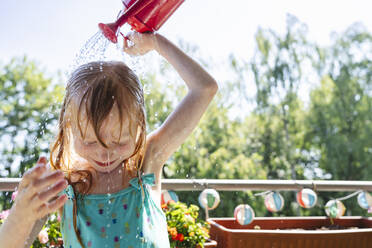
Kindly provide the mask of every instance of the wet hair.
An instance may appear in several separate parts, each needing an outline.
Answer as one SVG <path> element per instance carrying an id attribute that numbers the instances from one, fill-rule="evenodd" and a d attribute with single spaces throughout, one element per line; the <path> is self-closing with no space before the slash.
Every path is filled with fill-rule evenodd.
<path id="1" fill-rule="evenodd" d="M 82 65 L 75 70 L 71 75 L 67 83 L 65 95 L 59 118 L 58 134 L 55 141 L 51 147 L 50 159 L 51 167 L 56 170 L 61 170 L 65 173 L 68 184 L 72 186 L 76 196 L 82 197 L 88 193 L 92 186 L 92 170 L 77 167 L 78 161 L 74 153 L 72 132 L 73 124 L 76 123 L 82 138 L 85 134 L 81 125 L 82 116 L 85 123 L 85 128 L 90 124 L 93 128 L 95 134 L 98 141 L 102 146 L 107 147 L 100 136 L 100 128 L 114 106 L 117 106 L 119 115 L 120 125 L 120 140 L 124 116 L 129 120 L 129 127 L 130 133 L 135 139 L 135 148 L 133 154 L 123 162 L 131 176 L 139 175 L 141 170 L 143 158 L 145 152 L 146 132 L 145 110 L 144 105 L 143 90 L 140 82 L 138 78 L 131 69 L 121 62 L 111 61 L 97 61 Z M 73 208 L 73 225 L 79 241 L 82 247 L 84 247 L 78 230 L 76 224 L 77 207 L 77 202 L 75 197 Z M 138 130 L 135 138 L 132 130 Z"/>

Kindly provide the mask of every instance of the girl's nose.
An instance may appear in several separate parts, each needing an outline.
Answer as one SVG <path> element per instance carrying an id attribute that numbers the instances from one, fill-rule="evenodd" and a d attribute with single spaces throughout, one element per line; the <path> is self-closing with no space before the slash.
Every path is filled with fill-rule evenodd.
<path id="1" fill-rule="evenodd" d="M 112 159 L 112 152 L 108 149 L 102 148 L 104 149 L 99 149 L 99 151 L 97 151 L 97 157 L 102 161 L 108 161 Z"/>

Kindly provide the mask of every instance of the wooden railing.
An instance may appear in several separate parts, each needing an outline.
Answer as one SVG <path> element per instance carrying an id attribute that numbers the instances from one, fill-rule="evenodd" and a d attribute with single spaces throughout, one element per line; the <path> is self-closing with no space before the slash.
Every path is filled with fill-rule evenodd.
<path id="1" fill-rule="evenodd" d="M 346 181 L 324 180 L 254 180 L 232 179 L 162 179 L 162 189 L 170 189 L 176 191 L 200 191 L 208 188 L 212 188 L 219 191 L 243 191 L 250 190 L 254 191 L 271 190 L 289 191 L 298 190 L 305 188 L 310 188 L 316 191 L 354 191 L 359 190 L 372 191 L 372 181 Z M 21 179 L 19 178 L 0 178 L 0 191 L 14 191 Z"/>

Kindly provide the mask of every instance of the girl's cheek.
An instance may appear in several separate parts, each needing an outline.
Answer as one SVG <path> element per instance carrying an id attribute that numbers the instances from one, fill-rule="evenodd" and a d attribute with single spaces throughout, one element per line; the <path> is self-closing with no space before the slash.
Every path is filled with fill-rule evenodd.
<path id="1" fill-rule="evenodd" d="M 122 154 L 126 152 L 124 151 L 128 150 L 124 147 L 119 147 L 115 149 L 114 148 L 114 153 L 118 154 Z"/>
<path id="2" fill-rule="evenodd" d="M 75 150 L 78 154 L 82 155 L 80 154 L 84 154 L 84 152 L 89 150 L 85 145 L 80 142 L 76 141 L 74 144 L 75 148 Z"/>
<path id="3" fill-rule="evenodd" d="M 122 149 L 128 153 L 128 154 L 132 154 L 134 152 L 135 148 L 135 144 L 131 144 L 127 146 Z"/>

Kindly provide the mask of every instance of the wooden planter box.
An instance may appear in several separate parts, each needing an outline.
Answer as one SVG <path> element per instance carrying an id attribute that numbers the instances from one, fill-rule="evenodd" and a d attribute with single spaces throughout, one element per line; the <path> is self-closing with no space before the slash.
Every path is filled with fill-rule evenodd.
<path id="1" fill-rule="evenodd" d="M 314 229 L 326 226 L 330 226 L 330 219 L 326 217 L 264 217 L 256 218 L 250 225 L 242 226 L 236 222 L 234 218 L 211 218 L 207 221 L 211 224 L 210 234 L 211 238 L 217 241 L 217 247 L 230 248 L 256 248 L 260 247 L 281 248 L 293 248 L 297 247 L 306 248 L 314 247 L 319 248 L 345 248 L 349 247 L 358 248 L 368 248 L 372 247 L 372 218 L 354 217 L 343 217 L 339 219 L 334 219 L 334 224 L 345 227 L 358 227 L 358 229 L 330 230 L 302 230 L 305 229 Z M 261 230 L 256 230 L 254 226 L 259 226 Z M 287 230 L 278 230 L 280 229 L 289 229 Z"/>

